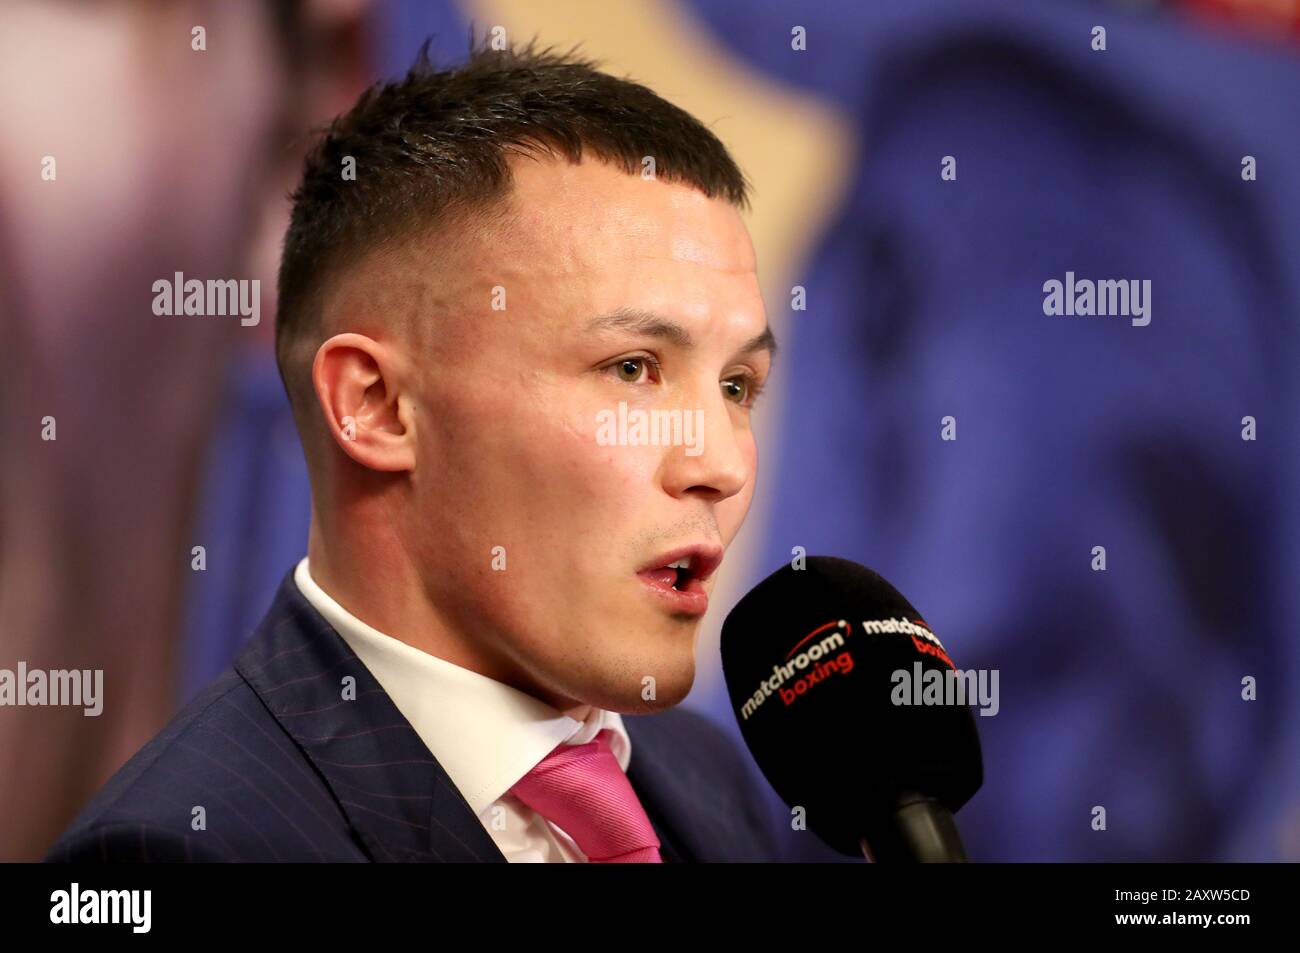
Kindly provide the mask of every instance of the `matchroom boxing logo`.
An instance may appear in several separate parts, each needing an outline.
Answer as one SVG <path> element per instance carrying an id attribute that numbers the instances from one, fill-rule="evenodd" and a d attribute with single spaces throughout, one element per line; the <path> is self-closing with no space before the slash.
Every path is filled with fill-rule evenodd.
<path id="1" fill-rule="evenodd" d="M 907 635 L 918 653 L 935 657 L 947 666 L 947 671 L 931 670 L 923 672 L 921 662 L 914 663 L 913 672 L 899 669 L 892 673 L 893 689 L 890 699 L 894 705 L 967 704 L 967 698 L 980 700 L 982 715 L 997 714 L 997 671 L 992 672 L 990 693 L 988 672 L 981 670 L 958 671 L 937 637 L 924 621 L 899 617 L 861 622 L 862 633 L 877 635 Z M 845 619 L 825 623 L 801 638 L 789 651 L 781 663 L 773 666 L 772 675 L 761 682 L 740 710 L 741 721 L 747 721 L 769 697 L 777 693 L 787 708 L 833 675 L 850 673 L 856 663 L 845 642 L 854 630 Z M 969 695 L 965 690 L 968 681 L 972 683 Z"/>
<path id="2" fill-rule="evenodd" d="M 763 681 L 741 709 L 741 720 L 747 720 L 772 693 L 779 692 L 785 705 L 789 706 L 824 679 L 834 674 L 846 674 L 852 671 L 854 662 L 850 653 L 845 647 L 845 639 L 851 632 L 851 625 L 845 619 L 825 623 L 802 638 L 791 648 L 782 664 L 773 666 L 773 675 Z M 795 672 L 807 672 L 796 679 Z M 819 640 L 804 648 L 813 639 Z M 784 684 L 795 678 L 789 687 Z"/>
<path id="3" fill-rule="evenodd" d="M 863 622 L 863 632 L 870 634 L 908 634 L 918 652 L 935 656 L 951 668 L 956 668 L 937 637 L 924 621 L 920 619 L 913 621 L 902 618 L 895 619 L 891 619 Z"/>

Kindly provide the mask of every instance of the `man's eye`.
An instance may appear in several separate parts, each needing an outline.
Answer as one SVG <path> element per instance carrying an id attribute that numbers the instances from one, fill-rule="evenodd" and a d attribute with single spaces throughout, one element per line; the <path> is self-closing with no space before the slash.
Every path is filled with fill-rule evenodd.
<path id="1" fill-rule="evenodd" d="M 751 405 L 761 391 L 761 386 L 752 375 L 744 374 L 722 380 L 721 384 L 725 398 L 743 406 Z"/>
<path id="2" fill-rule="evenodd" d="M 632 383 L 637 383 L 641 381 L 647 372 L 657 368 L 657 363 L 647 357 L 623 358 L 610 367 L 621 381 Z"/>

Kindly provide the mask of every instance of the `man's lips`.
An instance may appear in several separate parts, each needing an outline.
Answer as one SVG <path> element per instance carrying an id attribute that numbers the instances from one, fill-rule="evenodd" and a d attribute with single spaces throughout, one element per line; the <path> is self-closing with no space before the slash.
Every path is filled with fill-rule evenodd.
<path id="1" fill-rule="evenodd" d="M 701 615 L 707 610 L 708 596 L 702 584 L 715 572 L 723 557 L 723 548 L 715 545 L 698 544 L 676 548 L 660 554 L 636 574 L 656 597 L 661 599 L 675 612 L 692 615 Z"/>
<path id="2" fill-rule="evenodd" d="M 658 571 L 684 561 L 689 564 L 686 571 L 692 579 L 702 581 L 707 580 L 716 570 L 722 561 L 724 553 L 723 547 L 715 544 L 693 544 L 674 548 L 658 555 L 638 571 L 642 573 Z"/>

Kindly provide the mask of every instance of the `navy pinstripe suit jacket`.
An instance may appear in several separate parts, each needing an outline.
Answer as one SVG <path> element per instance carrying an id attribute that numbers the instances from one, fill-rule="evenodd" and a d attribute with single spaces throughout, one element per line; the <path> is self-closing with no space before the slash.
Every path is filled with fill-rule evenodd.
<path id="1" fill-rule="evenodd" d="M 406 719 L 347 644 L 302 595 L 288 573 L 265 619 L 236 660 L 114 775 L 52 847 L 46 861 L 305 861 L 406 862 L 506 860 L 472 810 Z M 723 731 L 701 715 L 679 708 L 656 714 L 623 716 L 633 746 L 628 775 L 660 837 L 665 862 L 780 860 L 771 819 L 748 765 Z M 342 678 L 355 677 L 356 700 L 342 700 Z M 206 829 L 193 830 L 192 821 L 201 815 Z"/>

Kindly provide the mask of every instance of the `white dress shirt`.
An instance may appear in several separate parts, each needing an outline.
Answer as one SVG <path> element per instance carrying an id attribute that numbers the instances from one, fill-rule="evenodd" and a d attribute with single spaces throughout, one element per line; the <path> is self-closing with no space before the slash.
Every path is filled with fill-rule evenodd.
<path id="1" fill-rule="evenodd" d="M 516 688 L 434 656 L 372 628 L 342 607 L 311 578 L 306 557 L 296 567 L 294 579 L 301 592 L 347 643 L 393 701 L 472 808 L 509 862 L 586 862 L 585 855 L 565 832 L 510 794 L 509 789 L 560 743 L 581 744 L 591 740 L 604 728 L 612 729 L 611 750 L 625 772 L 630 760 L 630 740 L 619 713 L 584 705 L 564 713 Z"/>

